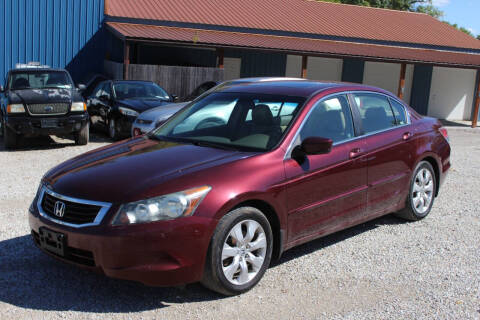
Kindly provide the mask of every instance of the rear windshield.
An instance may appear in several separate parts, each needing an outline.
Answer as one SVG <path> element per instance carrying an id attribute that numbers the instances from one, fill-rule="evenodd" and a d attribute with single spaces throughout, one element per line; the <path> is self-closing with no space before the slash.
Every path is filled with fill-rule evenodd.
<path id="1" fill-rule="evenodd" d="M 73 85 L 69 76 L 65 71 L 59 71 L 34 70 L 28 71 L 17 72 L 11 73 L 8 83 L 8 88 L 11 90 L 36 89 L 54 88 L 56 89 L 60 88 L 69 89 L 73 87 Z"/>

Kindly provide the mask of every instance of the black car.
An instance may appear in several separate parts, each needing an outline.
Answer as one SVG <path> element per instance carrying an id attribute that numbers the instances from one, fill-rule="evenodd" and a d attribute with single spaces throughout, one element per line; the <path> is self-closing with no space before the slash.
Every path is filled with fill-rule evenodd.
<path id="1" fill-rule="evenodd" d="M 86 105 L 79 91 L 74 85 L 69 73 L 63 69 L 53 69 L 46 67 L 24 67 L 9 71 L 4 87 L 0 86 L 1 97 L 0 122 L 0 132 L 3 136 L 5 147 L 9 149 L 16 147 L 19 136 L 28 137 L 46 135 L 65 135 L 72 134 L 76 144 L 81 145 L 87 144 L 89 140 L 89 118 Z M 79 85 L 80 91 L 85 86 Z"/>
<path id="2" fill-rule="evenodd" d="M 99 83 L 87 100 L 87 106 L 93 125 L 99 124 L 105 127 L 108 131 L 109 137 L 115 140 L 121 137 L 130 136 L 131 126 L 138 114 L 146 110 L 166 104 L 172 103 L 174 100 L 173 96 L 169 95 L 165 90 L 153 82 L 145 81 L 117 80 L 110 80 Z"/>

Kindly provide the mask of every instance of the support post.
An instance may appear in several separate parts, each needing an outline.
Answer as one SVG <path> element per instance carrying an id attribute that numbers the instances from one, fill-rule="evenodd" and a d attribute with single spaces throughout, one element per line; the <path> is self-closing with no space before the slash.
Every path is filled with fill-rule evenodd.
<path id="1" fill-rule="evenodd" d="M 401 66 L 400 77 L 398 91 L 397 96 L 401 99 L 403 100 L 404 96 L 405 87 L 406 69 L 406 63 L 402 63 Z"/>
<path id="2" fill-rule="evenodd" d="M 129 78 L 128 69 L 129 71 L 130 57 L 130 44 L 129 42 L 125 40 L 124 43 L 124 53 L 123 78 L 124 80 L 128 80 Z"/>
<path id="3" fill-rule="evenodd" d="M 302 56 L 302 70 L 301 77 L 303 78 L 307 78 L 307 68 L 308 60 L 308 56 Z"/>
<path id="4" fill-rule="evenodd" d="M 222 48 L 218 48 L 217 51 L 217 55 L 218 59 L 217 64 L 217 68 L 224 69 L 224 49 Z"/>
<path id="5" fill-rule="evenodd" d="M 480 102 L 480 81 L 479 79 L 476 90 L 475 104 L 473 116 L 472 121 L 472 128 L 475 128 L 477 125 L 479 112 Z M 480 80 L 480 69 L 478 69 L 477 72 L 477 78 L 479 78 Z"/>

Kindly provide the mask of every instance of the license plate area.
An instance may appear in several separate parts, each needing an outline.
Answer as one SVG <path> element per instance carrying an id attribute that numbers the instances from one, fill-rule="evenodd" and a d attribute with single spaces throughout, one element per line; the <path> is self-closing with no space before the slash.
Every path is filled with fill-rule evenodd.
<path id="1" fill-rule="evenodd" d="M 41 127 L 44 128 L 54 128 L 58 127 L 58 120 L 56 119 L 41 119 Z"/>
<path id="2" fill-rule="evenodd" d="M 62 257 L 66 256 L 65 255 L 66 241 L 66 237 L 64 234 L 52 231 L 43 227 L 39 229 L 40 247 L 43 249 L 53 253 Z"/>

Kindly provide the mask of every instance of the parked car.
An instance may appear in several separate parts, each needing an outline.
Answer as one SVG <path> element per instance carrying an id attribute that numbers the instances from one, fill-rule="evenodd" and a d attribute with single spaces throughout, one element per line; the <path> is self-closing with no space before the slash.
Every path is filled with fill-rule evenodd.
<path id="1" fill-rule="evenodd" d="M 87 100 L 88 111 L 94 125 L 100 124 L 106 129 L 110 138 L 116 140 L 121 137 L 130 135 L 132 124 L 139 114 L 146 110 L 173 102 L 173 97 L 162 88 L 153 82 L 142 81 L 106 80 L 99 83 Z"/>
<path id="2" fill-rule="evenodd" d="M 207 92 L 219 84 L 218 82 L 212 81 L 208 81 L 203 83 L 193 90 L 187 97 L 179 99 L 185 102 L 172 103 L 167 106 L 163 106 L 145 111 L 139 115 L 132 125 L 131 137 L 134 137 L 148 132 L 156 128 L 168 120 L 173 115 L 184 107 L 190 102 L 199 96 Z M 222 118 L 217 115 L 208 119 L 204 119 L 204 122 L 199 126 L 207 125 L 216 121 L 225 122 L 225 118 Z M 261 81 L 262 78 L 247 78 L 230 81 L 227 83 L 239 83 L 246 82 Z"/>
<path id="3" fill-rule="evenodd" d="M 107 276 L 138 281 L 148 285 L 175 285 L 199 281 L 209 288 L 227 296 L 247 291 L 258 283 L 273 259 L 279 257 L 283 251 L 311 240 L 393 212 L 408 220 L 420 220 L 428 215 L 450 166 L 450 149 L 447 132 L 438 120 L 420 115 L 389 92 L 374 87 L 350 84 L 286 80 L 221 85 L 182 109 L 160 127 L 146 135 L 116 143 L 74 158 L 52 169 L 44 176 L 30 208 L 29 221 L 35 243 L 53 257 L 81 266 L 103 271 Z M 228 122 L 205 128 L 181 128 L 181 124 L 201 113 L 204 120 L 218 113 L 220 104 L 228 116 Z M 279 110 L 271 112 L 275 104 Z"/>
<path id="4" fill-rule="evenodd" d="M 22 136 L 27 137 L 51 135 L 66 135 L 71 134 L 78 145 L 86 145 L 89 140 L 89 131 L 88 116 L 85 103 L 67 71 L 63 69 L 54 69 L 36 64 L 27 64 L 9 71 L 6 80 L 5 87 L 0 86 L 0 133 L 3 137 L 4 144 L 7 149 L 11 149 L 17 146 L 18 139 Z M 80 84 L 79 89 L 85 88 Z"/>

